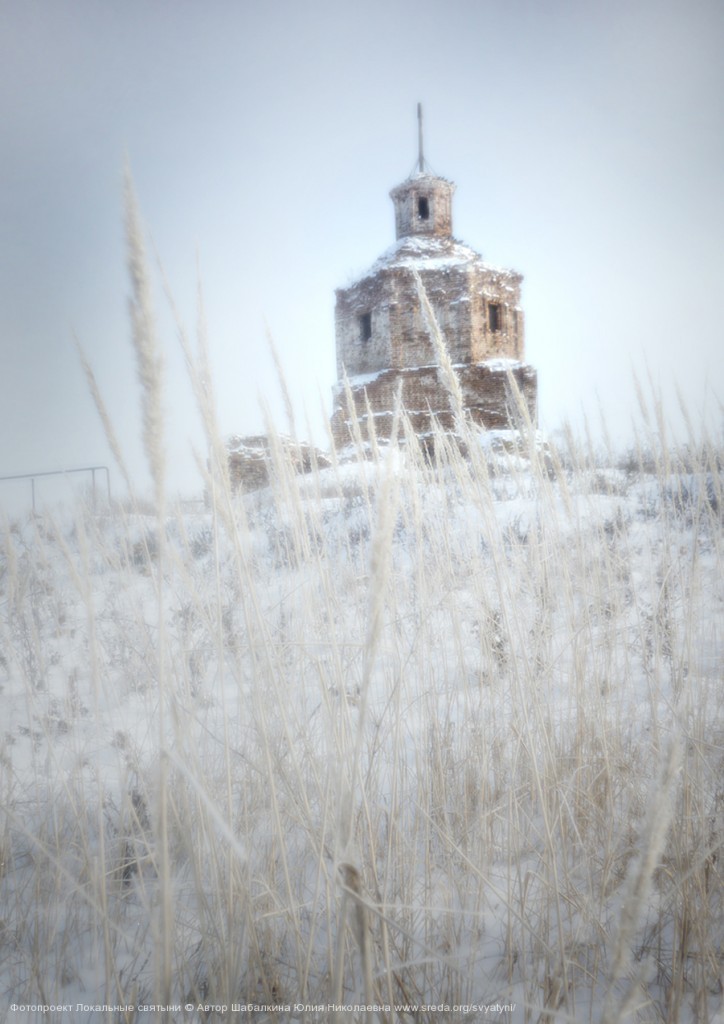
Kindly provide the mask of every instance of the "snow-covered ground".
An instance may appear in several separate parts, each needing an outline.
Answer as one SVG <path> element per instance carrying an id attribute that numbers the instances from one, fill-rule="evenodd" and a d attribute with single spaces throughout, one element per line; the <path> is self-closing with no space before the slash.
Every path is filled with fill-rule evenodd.
<path id="1" fill-rule="evenodd" d="M 514 462 L 490 476 L 482 452 L 467 460 L 451 450 L 433 466 L 411 452 L 298 477 L 280 465 L 272 487 L 238 499 L 221 498 L 205 511 L 153 515 L 121 509 L 28 518 L 5 525 L 0 552 L 0 801 L 0 1012 L 11 1021 L 399 1020 L 404 1021 L 721 1021 L 723 956 L 724 698 L 722 683 L 722 512 L 719 468 L 709 448 L 683 466 L 669 453 L 647 469 Z"/>

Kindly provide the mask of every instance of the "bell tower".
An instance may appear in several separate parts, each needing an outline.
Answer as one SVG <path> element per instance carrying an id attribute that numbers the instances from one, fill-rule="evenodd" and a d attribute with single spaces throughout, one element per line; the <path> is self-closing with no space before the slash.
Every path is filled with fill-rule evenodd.
<path id="1" fill-rule="evenodd" d="M 452 236 L 452 197 L 455 190 L 455 184 L 433 174 L 427 165 L 424 157 L 423 142 L 422 108 L 419 102 L 417 107 L 418 123 L 419 151 L 416 170 L 405 181 L 389 193 L 395 206 L 396 239 L 414 236 L 448 238 Z"/>

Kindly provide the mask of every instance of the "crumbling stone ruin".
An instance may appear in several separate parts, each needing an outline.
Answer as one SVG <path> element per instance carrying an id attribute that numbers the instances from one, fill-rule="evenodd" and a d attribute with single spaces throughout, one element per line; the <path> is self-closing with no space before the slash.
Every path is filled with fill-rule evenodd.
<path id="1" fill-rule="evenodd" d="M 226 442 L 230 482 L 233 490 L 247 492 L 257 490 L 269 484 L 274 462 L 272 447 L 269 435 L 242 436 L 232 435 Z M 283 435 L 277 439 L 278 446 L 285 457 L 289 459 L 295 472 L 299 474 L 309 473 L 314 468 L 327 468 L 331 462 L 325 453 L 305 442 L 295 441 Z"/>
<path id="2" fill-rule="evenodd" d="M 394 204 L 397 241 L 364 276 L 350 286 L 336 290 L 336 345 L 338 382 L 334 389 L 333 434 L 337 446 L 344 447 L 351 439 L 351 414 L 343 380 L 348 378 L 355 414 L 363 433 L 371 415 L 378 438 L 389 438 L 396 392 L 402 388 L 402 402 L 418 435 L 423 437 L 436 419 L 444 428 L 452 428 L 454 419 L 449 395 L 440 374 L 434 344 L 422 309 L 415 270 L 429 299 L 460 384 L 464 405 L 473 421 L 487 429 L 509 429 L 513 417 L 508 372 L 512 373 L 534 424 L 537 418 L 537 378 L 535 369 L 524 361 L 524 321 L 520 293 L 522 276 L 515 271 L 491 267 L 472 249 L 452 236 L 452 200 L 456 185 L 430 171 L 424 159 L 422 148 L 421 113 L 418 107 L 420 122 L 420 150 L 417 171 L 389 193 Z"/>

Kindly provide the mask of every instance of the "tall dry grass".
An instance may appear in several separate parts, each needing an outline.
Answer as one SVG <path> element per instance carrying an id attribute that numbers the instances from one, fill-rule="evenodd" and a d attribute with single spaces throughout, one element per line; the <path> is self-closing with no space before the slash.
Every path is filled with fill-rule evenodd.
<path id="1" fill-rule="evenodd" d="M 431 460 L 398 408 L 395 442 L 358 444 L 358 456 L 300 477 L 272 423 L 270 487 L 254 494 L 232 494 L 215 417 L 202 318 L 195 346 L 179 327 L 207 435 L 209 459 L 199 459 L 209 500 L 207 511 L 190 513 L 166 504 L 160 395 L 162 379 L 137 215 L 130 213 L 129 236 L 145 442 L 156 490 L 151 512 L 136 499 L 94 515 L 81 507 L 72 521 L 44 517 L 4 524 L 0 577 L 1 681 L 7 708 L 0 763 L 1 995 L 6 1004 L 72 1004 L 74 1013 L 47 1012 L 43 1020 L 147 1020 L 144 1004 L 190 1004 L 172 1019 L 582 1022 L 722 1020 L 724 725 L 721 681 L 722 537 L 721 449 L 704 435 L 667 441 L 663 408 L 644 402 L 638 451 L 616 462 L 570 432 L 560 445 L 541 448 L 520 409 L 524 455 L 493 453 L 481 444 L 455 403 L 454 368 L 446 367 L 463 447 L 439 431 Z M 254 1012 L 213 1009 L 254 1003 Z"/>

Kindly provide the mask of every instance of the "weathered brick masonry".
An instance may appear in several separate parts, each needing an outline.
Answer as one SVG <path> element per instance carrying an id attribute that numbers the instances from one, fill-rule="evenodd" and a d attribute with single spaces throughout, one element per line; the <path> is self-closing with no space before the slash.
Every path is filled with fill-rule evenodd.
<path id="1" fill-rule="evenodd" d="M 452 200 L 455 184 L 428 172 L 420 155 L 420 170 L 390 192 L 395 208 L 397 241 L 359 281 L 336 292 L 336 338 L 338 383 L 335 389 L 332 428 L 336 443 L 343 446 L 350 440 L 350 413 L 342 382 L 345 373 L 350 383 L 354 407 L 363 427 L 371 408 L 378 437 L 389 436 L 395 396 L 401 385 L 403 404 L 419 434 L 427 433 L 434 419 L 452 428 L 453 420 L 448 394 L 439 377 L 434 346 L 421 307 L 414 271 L 419 274 L 458 376 L 466 408 L 475 422 L 488 429 L 508 428 L 512 420 L 507 371 L 512 372 L 535 423 L 536 417 L 537 382 L 535 369 L 524 362 L 524 319 L 520 301 L 521 274 L 488 265 L 476 252 L 452 236 Z"/>
<path id="2" fill-rule="evenodd" d="M 270 438 L 266 435 L 239 436 L 232 434 L 226 441 L 229 475 L 232 490 L 254 491 L 268 485 L 273 472 L 274 462 Z M 291 463 L 296 473 L 309 473 L 315 465 L 321 468 L 328 467 L 330 463 L 326 454 L 306 443 L 294 441 L 285 436 L 280 436 L 277 441 L 280 451 Z"/>
<path id="3" fill-rule="evenodd" d="M 384 370 L 370 379 L 353 384 L 351 391 L 356 417 L 364 433 L 370 408 L 374 417 L 375 432 L 380 437 L 389 438 L 397 389 L 401 387 L 402 404 L 416 432 L 422 436 L 430 430 L 433 418 L 445 429 L 455 429 L 454 415 L 446 392 L 440 381 L 437 365 L 411 368 Z M 509 385 L 508 372 L 512 375 L 529 411 L 535 409 L 537 383 L 535 370 L 527 364 L 517 363 L 491 362 L 455 366 L 463 397 L 464 405 L 474 423 L 490 430 L 507 429 L 518 419 L 519 411 Z M 352 434 L 349 427 L 350 415 L 343 385 L 339 384 L 335 392 L 335 409 L 333 427 L 337 443 L 345 443 Z"/>

